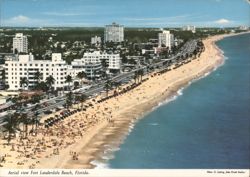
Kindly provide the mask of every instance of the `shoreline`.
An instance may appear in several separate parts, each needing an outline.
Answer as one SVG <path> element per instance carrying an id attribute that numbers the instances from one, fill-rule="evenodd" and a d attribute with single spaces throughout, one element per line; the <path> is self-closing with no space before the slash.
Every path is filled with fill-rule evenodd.
<path id="1" fill-rule="evenodd" d="M 107 163 L 106 162 L 114 157 L 114 155 L 113 155 L 115 151 L 119 150 L 119 146 L 123 143 L 132 130 L 136 124 L 141 119 L 143 119 L 146 115 L 150 113 L 159 107 L 177 99 L 177 97 L 181 96 L 184 89 L 188 87 L 193 83 L 205 77 L 206 77 L 223 65 L 224 65 L 225 60 L 224 51 L 219 48 L 216 44 L 216 42 L 217 42 L 224 39 L 224 38 L 236 36 L 250 33 L 249 31 L 246 32 L 234 34 L 226 34 L 214 36 L 212 36 L 212 38 L 216 38 L 211 44 L 215 49 L 219 53 L 217 53 L 221 60 L 216 63 L 216 64 L 212 66 L 208 66 L 205 70 L 200 73 L 197 74 L 197 76 L 191 79 L 185 79 L 176 84 L 174 90 L 173 88 L 173 93 L 170 93 L 166 95 L 164 95 L 160 98 L 157 98 L 151 102 L 151 106 L 149 106 L 152 109 L 145 109 L 147 106 L 145 105 L 138 105 L 138 109 L 140 107 L 144 107 L 144 109 L 140 115 L 139 113 L 137 118 L 136 116 L 131 122 L 128 122 L 128 130 L 124 132 L 115 132 L 114 130 L 113 134 L 118 133 L 120 133 L 119 137 L 102 137 L 104 138 L 103 142 L 105 142 L 108 144 L 112 143 L 113 141 L 117 141 L 114 146 L 109 146 L 109 149 L 105 148 L 105 147 L 99 151 L 103 151 L 100 156 L 100 152 L 96 152 L 93 156 L 98 157 L 90 162 L 90 165 L 94 165 L 91 167 L 98 168 L 109 168 Z M 106 158 L 105 156 L 107 156 L 107 151 L 108 151 L 111 157 Z M 119 125 L 116 127 L 119 129 L 122 127 L 118 127 Z M 73 168 L 74 166 L 75 165 L 70 166 Z M 105 158 L 105 160 L 102 159 Z M 96 135 L 99 136 L 101 135 Z"/>
<path id="2" fill-rule="evenodd" d="M 88 121 L 89 125 L 84 131 L 82 136 L 75 138 L 68 137 L 65 139 L 67 146 L 64 148 L 60 149 L 60 154 L 55 155 L 51 155 L 52 149 L 45 153 L 46 156 L 42 157 L 35 166 L 35 168 L 87 168 L 95 168 L 99 161 L 104 162 L 111 157 L 108 157 L 104 160 L 101 159 L 105 156 L 113 156 L 113 150 L 107 150 L 113 148 L 117 149 L 124 141 L 135 124 L 147 114 L 151 112 L 158 107 L 169 102 L 178 94 L 179 90 L 187 87 L 192 83 L 208 75 L 222 65 L 223 65 L 225 57 L 222 50 L 217 47 L 216 42 L 224 38 L 249 33 L 249 31 L 244 33 L 213 36 L 203 40 L 206 50 L 202 53 L 200 57 L 187 64 L 158 76 L 145 76 L 151 78 L 136 88 L 122 95 L 110 99 L 105 102 L 97 104 L 87 110 L 86 113 L 81 112 L 68 118 L 61 126 L 63 126 L 72 120 L 79 124 L 79 121 L 82 122 Z M 18 166 L 13 163 L 8 163 L 5 168 L 28 168 L 31 164 L 35 163 L 37 158 L 26 163 L 22 166 Z M 78 160 L 72 160 L 72 156 L 70 154 L 72 150 L 78 153 Z M 113 120 L 113 124 L 106 120 L 110 115 Z M 12 158 L 12 161 L 15 161 L 15 154 Z M 49 140 L 53 137 L 45 137 Z M 7 152 L 10 149 L 2 149 Z M 92 124 L 93 118 L 96 123 Z M 35 142 L 38 138 L 34 138 Z M 11 152 L 14 154 L 17 152 Z M 51 129 L 56 129 L 57 127 Z"/>
<path id="3" fill-rule="evenodd" d="M 172 83 L 173 87 L 171 92 L 165 94 L 159 97 L 156 97 L 144 103 L 134 106 L 134 109 L 129 111 L 134 113 L 123 112 L 123 116 L 131 117 L 126 120 L 116 123 L 115 128 L 109 126 L 109 125 L 105 126 L 100 130 L 105 132 L 101 134 L 96 134 L 90 142 L 83 148 L 81 150 L 80 156 L 86 156 L 86 151 L 88 152 L 92 149 L 96 149 L 96 151 L 91 152 L 91 158 L 85 160 L 86 164 L 79 164 L 79 162 L 74 163 L 70 162 L 66 163 L 66 168 L 74 168 L 82 165 L 83 167 L 98 168 L 98 164 L 106 164 L 105 162 L 111 159 L 114 152 L 119 149 L 119 147 L 124 141 L 132 130 L 135 124 L 146 115 L 151 112 L 155 109 L 163 104 L 169 103 L 174 97 L 178 96 L 178 91 L 184 89 L 197 80 L 203 78 L 206 73 L 210 73 L 208 75 L 214 70 L 221 66 L 224 62 L 224 58 L 223 51 L 217 47 L 216 42 L 225 38 L 225 37 L 229 37 L 237 35 L 242 35 L 240 34 L 236 34 L 232 35 L 226 35 L 214 36 L 211 38 L 217 38 L 211 43 L 216 51 L 218 56 L 220 57 L 218 61 L 213 65 L 208 67 L 199 73 L 197 73 L 195 77 L 177 80 L 177 82 Z M 101 147 L 99 146 L 105 144 L 113 144 L 108 148 L 103 146 Z M 108 154 L 112 156 L 108 158 L 104 157 L 108 155 L 105 152 L 109 152 Z M 106 128 L 106 130 L 102 129 Z"/>

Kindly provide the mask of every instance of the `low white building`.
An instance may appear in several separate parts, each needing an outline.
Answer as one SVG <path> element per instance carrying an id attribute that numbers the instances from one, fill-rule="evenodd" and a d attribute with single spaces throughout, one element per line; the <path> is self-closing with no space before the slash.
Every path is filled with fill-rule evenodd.
<path id="1" fill-rule="evenodd" d="M 240 30 L 244 30 L 245 31 L 249 29 L 249 27 L 247 26 L 239 26 L 238 29 Z"/>
<path id="2" fill-rule="evenodd" d="M 193 33 L 197 32 L 196 31 L 196 27 L 191 25 L 187 25 L 183 27 L 182 30 L 185 31 L 191 31 Z"/>
<path id="3" fill-rule="evenodd" d="M 102 42 L 101 37 L 97 36 L 93 36 L 95 37 L 91 37 L 91 44 L 94 45 L 101 44 Z"/>
<path id="4" fill-rule="evenodd" d="M 15 58 L 16 59 L 11 59 L 6 61 L 4 67 L 5 69 L 6 83 L 9 87 L 9 90 L 16 90 L 21 89 L 20 83 L 21 79 L 22 78 L 26 77 L 28 80 L 28 87 L 26 88 L 31 88 L 35 86 L 37 82 L 35 78 L 35 74 L 38 70 L 42 75 L 41 81 L 46 81 L 46 77 L 52 76 L 55 80 L 54 84 L 53 85 L 54 89 L 61 88 L 65 87 L 66 86 L 65 81 L 65 79 L 67 75 L 67 69 L 68 67 L 65 61 L 62 60 L 61 55 L 62 54 L 57 53 L 53 53 L 52 56 L 52 60 L 34 60 L 34 56 L 32 54 L 26 55 L 20 55 Z"/>
<path id="5" fill-rule="evenodd" d="M 95 51 L 93 52 L 88 52 L 84 53 L 83 60 L 84 63 L 102 63 L 102 60 L 106 60 L 107 64 L 109 70 L 120 70 L 121 68 L 121 58 L 119 54 L 110 54 L 105 52 Z"/>
<path id="6" fill-rule="evenodd" d="M 100 76 L 101 71 L 102 67 L 100 62 L 89 63 L 84 61 L 83 59 L 76 59 L 71 62 L 71 65 L 68 66 L 68 75 L 71 75 L 74 80 L 79 80 L 79 78 L 77 78 L 78 73 L 82 72 L 83 70 L 86 74 L 87 78 L 93 80 L 91 79 L 99 78 Z"/>

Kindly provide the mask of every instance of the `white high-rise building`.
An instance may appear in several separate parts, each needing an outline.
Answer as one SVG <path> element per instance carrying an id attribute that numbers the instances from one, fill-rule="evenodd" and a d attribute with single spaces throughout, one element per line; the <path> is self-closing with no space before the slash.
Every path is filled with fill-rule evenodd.
<path id="1" fill-rule="evenodd" d="M 181 29 L 184 31 L 192 31 L 192 33 L 195 33 L 196 31 L 196 27 L 194 26 L 189 25 L 185 26 Z"/>
<path id="2" fill-rule="evenodd" d="M 102 40 L 101 42 L 101 37 L 97 36 L 93 36 L 95 37 L 91 37 L 91 43 L 92 45 L 101 44 Z"/>
<path id="3" fill-rule="evenodd" d="M 103 53 L 99 51 L 93 51 L 95 52 L 90 52 L 84 53 L 83 60 L 84 63 L 101 63 L 101 60 L 106 60 L 108 67 L 109 70 L 120 70 L 121 68 L 121 58 L 119 54 L 113 54 Z"/>
<path id="4" fill-rule="evenodd" d="M 61 59 L 61 54 L 57 53 L 53 53 L 52 56 L 52 60 L 34 60 L 34 56 L 32 54 L 26 55 L 21 55 L 17 56 L 17 58 L 5 61 L 4 69 L 5 67 L 6 84 L 9 85 L 9 90 L 16 90 L 21 89 L 20 82 L 22 77 L 23 78 L 27 78 L 28 82 L 28 86 L 25 88 L 30 88 L 34 87 L 37 83 L 37 81 L 35 78 L 35 74 L 38 70 L 42 75 L 41 81 L 46 81 L 46 77 L 52 76 L 55 80 L 54 84 L 52 86 L 55 88 L 53 89 L 62 88 L 68 84 L 65 83 L 65 79 L 68 73 L 67 72 L 68 66 L 65 61 Z"/>
<path id="5" fill-rule="evenodd" d="M 28 53 L 28 41 L 27 36 L 24 36 L 23 33 L 16 33 L 15 37 L 13 39 L 13 52 L 14 54 L 16 50 L 19 53 Z"/>
<path id="6" fill-rule="evenodd" d="M 107 42 L 120 42 L 124 41 L 124 26 L 114 23 L 111 24 L 113 25 L 107 25 L 105 26 L 104 37 L 104 41 Z"/>
<path id="7" fill-rule="evenodd" d="M 171 49 L 171 48 L 174 44 L 174 35 L 169 32 L 171 31 L 163 30 L 161 34 L 160 32 L 158 35 L 158 46 L 160 47 L 164 46 L 169 48 L 170 51 Z"/>

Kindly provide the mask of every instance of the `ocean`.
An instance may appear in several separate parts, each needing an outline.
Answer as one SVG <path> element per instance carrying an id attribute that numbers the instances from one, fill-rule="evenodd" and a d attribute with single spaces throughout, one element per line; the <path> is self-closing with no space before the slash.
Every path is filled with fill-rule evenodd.
<path id="1" fill-rule="evenodd" d="M 174 100 L 166 104 L 162 104 L 136 123 L 117 151 L 113 152 L 112 158 L 106 162 L 105 167 L 115 169 L 214 169 L 248 169 L 250 166 L 250 34 L 237 36 L 229 37 L 217 42 L 217 44 L 224 53 L 225 57 L 225 63 L 215 71 L 203 78 L 193 82 L 188 86 L 180 91 Z"/>

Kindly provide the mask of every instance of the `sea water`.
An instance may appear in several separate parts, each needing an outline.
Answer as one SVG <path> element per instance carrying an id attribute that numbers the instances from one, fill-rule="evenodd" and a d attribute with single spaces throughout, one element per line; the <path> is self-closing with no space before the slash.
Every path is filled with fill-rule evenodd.
<path id="1" fill-rule="evenodd" d="M 196 169 L 209 169 L 213 168 L 220 169 L 228 168 L 245 169 L 250 167 L 250 34 L 243 35 L 226 38 L 216 43 L 223 52 L 226 58 L 224 65 L 220 67 L 209 75 L 191 84 L 183 90 L 183 94 L 179 94 L 178 98 L 166 104 L 162 104 L 138 122 L 121 145 L 118 151 L 114 152 L 113 158 L 108 161 L 105 167 L 123 169 L 129 168 L 152 169 L 185 169 L 189 168 Z"/>

